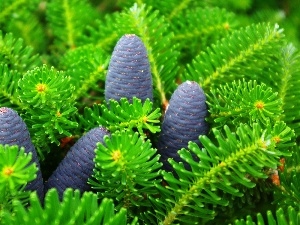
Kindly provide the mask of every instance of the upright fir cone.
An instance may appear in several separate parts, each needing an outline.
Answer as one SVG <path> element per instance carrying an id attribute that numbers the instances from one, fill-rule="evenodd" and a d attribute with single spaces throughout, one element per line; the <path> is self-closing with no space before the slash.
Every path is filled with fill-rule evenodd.
<path id="1" fill-rule="evenodd" d="M 182 148 L 187 148 L 189 140 L 199 144 L 199 136 L 208 133 L 208 125 L 204 119 L 207 115 L 206 98 L 202 89 L 196 82 L 190 81 L 186 81 L 177 87 L 177 88 L 172 95 L 163 120 L 157 146 L 158 151 L 161 155 L 161 159 L 163 163 L 164 167 L 167 171 L 173 171 L 171 165 L 167 162 L 168 158 L 172 158 L 177 162 L 181 160 L 177 152 Z"/>
<path id="2" fill-rule="evenodd" d="M 146 49 L 143 43 L 139 37 L 133 34 L 126 34 L 120 38 L 115 47 L 110 61 L 106 80 L 105 85 L 105 99 L 108 103 L 109 98 L 118 101 L 123 97 L 125 97 L 130 100 L 135 96 L 143 101 L 149 98 L 151 101 L 153 98 L 153 92 L 151 72 Z"/>
<path id="3" fill-rule="evenodd" d="M 56 188 L 61 199 L 64 191 L 68 188 L 78 189 L 82 192 L 90 190 L 90 186 L 87 182 L 93 173 L 94 164 L 95 150 L 98 142 L 103 143 L 103 139 L 105 135 L 109 135 L 109 132 L 105 128 L 101 127 L 97 127 L 92 129 L 83 136 L 73 145 L 57 168 L 49 178 L 45 185 L 45 191 L 47 191 L 51 188 Z"/>
<path id="4" fill-rule="evenodd" d="M 38 170 L 36 179 L 32 181 L 26 185 L 26 190 L 36 191 L 41 201 L 44 197 L 44 187 L 42 175 L 40 168 L 39 160 L 34 145 L 32 144 L 29 132 L 25 123 L 22 119 L 17 112 L 10 108 L 4 107 L 0 107 L 0 144 L 16 145 L 20 147 L 24 147 L 26 153 L 32 153 L 32 162 L 35 162 L 39 170 Z"/>

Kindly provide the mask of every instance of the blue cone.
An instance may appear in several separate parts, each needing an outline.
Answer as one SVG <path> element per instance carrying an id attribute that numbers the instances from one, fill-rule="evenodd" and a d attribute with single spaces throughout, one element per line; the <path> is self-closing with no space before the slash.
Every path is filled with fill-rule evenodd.
<path id="1" fill-rule="evenodd" d="M 140 98 L 144 102 L 148 97 L 152 102 L 153 98 L 153 93 L 152 80 L 149 62 L 146 49 L 143 43 L 139 37 L 133 34 L 126 34 L 120 38 L 115 47 L 109 64 L 108 71 L 105 83 L 105 100 L 108 102 L 110 98 L 119 101 L 123 96 L 130 100 L 134 97 Z"/>
<path id="2" fill-rule="evenodd" d="M 164 166 L 164 169 L 168 171 L 173 171 L 171 165 L 167 162 L 168 158 L 172 158 L 177 162 L 182 161 L 177 152 L 182 148 L 187 148 L 189 140 L 199 144 L 199 135 L 203 135 L 207 133 L 209 128 L 205 119 L 208 113 L 206 103 L 206 97 L 201 87 L 196 82 L 190 81 L 186 81 L 177 87 L 177 88 L 172 95 L 167 109 L 165 113 L 157 145 L 157 148 Z"/>
<path id="3" fill-rule="evenodd" d="M 45 192 L 52 188 L 57 188 L 58 192 L 61 199 L 64 191 L 68 188 L 78 189 L 82 192 L 90 190 L 90 185 L 87 183 L 89 178 L 92 176 L 94 167 L 95 148 L 96 148 L 98 142 L 103 143 L 103 137 L 110 134 L 105 128 L 101 127 L 97 127 L 92 129 L 79 139 L 71 148 L 63 160 L 56 169 L 45 184 Z"/>

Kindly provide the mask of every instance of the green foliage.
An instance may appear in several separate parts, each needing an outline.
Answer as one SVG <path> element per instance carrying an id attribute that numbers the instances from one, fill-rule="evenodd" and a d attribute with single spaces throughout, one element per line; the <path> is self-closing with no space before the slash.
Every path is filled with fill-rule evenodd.
<path id="1" fill-rule="evenodd" d="M 143 138 L 145 136 L 144 129 L 149 130 L 152 134 L 161 131 L 157 123 L 159 123 L 159 118 L 161 115 L 158 108 L 153 111 L 153 104 L 148 98 L 144 103 L 139 99 L 134 97 L 131 104 L 126 98 L 121 98 L 119 103 L 114 100 L 110 100 L 109 105 L 101 104 L 95 105 L 91 108 L 85 108 L 84 115 L 80 118 L 81 122 L 87 129 L 91 129 L 93 127 L 101 125 L 107 128 L 109 131 L 114 132 L 118 130 L 131 130 L 135 128 Z"/>
<path id="2" fill-rule="evenodd" d="M 240 123 L 260 123 L 265 126 L 272 124 L 279 118 L 282 112 L 280 98 L 278 98 L 277 93 L 272 92 L 272 88 L 268 87 L 264 84 L 259 85 L 256 81 L 251 81 L 240 80 L 236 82 L 236 81 L 222 85 L 218 88 L 214 89 L 208 97 L 207 102 L 209 106 L 210 117 L 216 125 L 220 124 L 222 125 L 226 124 L 228 125 L 232 123 L 237 126 Z"/>
<path id="3" fill-rule="evenodd" d="M 108 129 L 112 135 L 96 148 L 95 172 L 90 181 L 94 193 L 81 193 L 67 190 L 63 199 L 59 202 L 56 191 L 52 190 L 46 195 L 45 202 L 40 203 L 36 195 L 24 190 L 26 183 L 34 177 L 36 167 L 26 165 L 31 155 L 26 155 L 21 147 L 0 146 L 0 163 L 3 168 L 8 165 L 16 166 L 19 175 L 8 180 L 1 174 L 0 224 L 137 224 L 200 224 L 207 225 L 220 223 L 243 224 L 298 224 L 300 195 L 299 145 L 300 127 L 300 66 L 300 39 L 299 0 L 282 1 L 222 0 L 193 1 L 189 0 L 120 0 L 116 1 L 102 0 L 31 0 L 0 0 L 0 107 L 6 106 L 16 110 L 28 127 L 32 141 L 39 154 L 43 176 L 52 172 L 76 140 L 88 130 L 101 125 Z M 183 163 L 168 159 L 176 172 L 168 173 L 162 169 L 156 149 L 160 128 L 168 102 L 177 85 L 188 80 L 198 82 L 206 94 L 209 113 L 207 120 L 210 127 L 208 135 L 199 137 L 200 145 L 190 142 L 188 149 L 177 149 Z M 135 34 L 144 42 L 151 68 L 154 94 L 153 102 L 147 100 L 142 103 L 139 99 L 104 102 L 104 90 L 108 64 L 115 44 L 125 34 Z M 6 124 L 0 124 L 0 129 L 6 129 Z"/>
<path id="4" fill-rule="evenodd" d="M 280 207 L 277 211 L 276 209 L 275 215 L 270 211 L 268 211 L 266 215 L 266 220 L 261 213 L 257 214 L 257 216 L 254 220 L 253 218 L 249 216 L 245 219 L 237 220 L 233 223 L 236 225 L 282 225 L 295 224 L 299 224 L 300 220 L 300 213 L 296 209 L 291 206 L 285 211 L 281 208 Z"/>
<path id="5" fill-rule="evenodd" d="M 110 14 L 105 14 L 104 18 L 98 18 L 95 22 L 95 26 L 88 25 L 86 28 L 88 35 L 82 37 L 82 44 L 93 44 L 93 46 L 96 46 L 106 51 L 111 54 L 112 50 L 113 50 L 114 46 L 118 39 L 118 37 L 121 37 L 123 33 L 118 31 L 120 30 L 116 28 L 116 21 L 118 17 L 119 19 L 119 13 L 114 13 Z"/>
<path id="6" fill-rule="evenodd" d="M 86 192 L 81 197 L 79 191 L 74 191 L 71 189 L 67 189 L 64 194 L 62 201 L 59 200 L 58 194 L 55 189 L 51 189 L 46 195 L 44 205 L 41 204 L 36 194 L 32 193 L 29 201 L 30 205 L 28 208 L 23 206 L 20 201 L 14 200 L 12 213 L 6 212 L 3 213 L 3 220 L 0 224 L 12 224 L 10 225 L 19 224 L 34 224 L 38 225 L 43 224 L 55 225 L 64 224 L 76 224 L 80 225 L 101 224 L 105 225 L 122 224 L 127 224 L 126 209 L 122 209 L 117 213 L 114 212 L 114 206 L 112 200 L 106 199 L 102 200 L 101 204 L 98 203 L 98 200 L 96 195 L 90 192 Z"/>
<path id="7" fill-rule="evenodd" d="M 92 45 L 84 45 L 77 48 L 67 51 L 64 55 L 60 63 L 60 67 L 70 76 L 71 82 L 75 87 L 75 89 L 72 93 L 75 99 L 79 99 L 83 97 L 91 97 L 89 93 L 93 90 L 101 92 L 101 87 L 99 87 L 99 81 L 104 81 L 106 76 L 106 71 L 108 64 L 108 54 L 101 49 L 103 48 L 97 47 L 96 48 Z"/>
<path id="8" fill-rule="evenodd" d="M 196 56 L 191 65 L 188 65 L 185 73 L 186 79 L 194 80 L 198 82 L 203 86 L 204 90 L 208 90 L 211 86 L 215 87 L 226 81 L 227 82 L 236 79 L 240 79 L 244 77 L 254 79 L 259 75 L 260 71 L 267 67 L 269 62 L 268 57 L 273 57 L 280 48 L 283 40 L 283 31 L 277 25 L 263 24 L 255 24 L 241 28 L 235 31 L 230 35 L 221 40 Z M 258 60 L 264 56 L 265 60 Z"/>
<path id="9" fill-rule="evenodd" d="M 298 104 L 294 104 L 299 93 L 299 89 L 297 87 L 300 83 L 300 68 L 299 70 L 300 56 L 299 51 L 292 44 L 288 44 L 282 48 L 276 57 L 275 64 L 275 69 L 274 67 L 267 71 L 263 79 L 274 89 L 274 91 L 278 92 L 278 96 L 281 100 L 281 108 L 283 109 L 283 113 L 281 114 L 280 119 L 284 120 L 290 127 L 294 129 L 298 137 L 300 133 L 300 125 L 298 119 L 297 119 L 300 112 L 300 108 Z"/>
<path id="10" fill-rule="evenodd" d="M 66 49 L 73 48 L 77 47 L 78 40 L 84 31 L 85 25 L 92 22 L 94 17 L 96 14 L 94 10 L 89 3 L 85 0 L 65 0 L 62 2 L 59 0 L 51 0 L 47 7 L 46 14 L 49 25 L 54 37 L 55 51 L 62 51 Z"/>
<path id="11" fill-rule="evenodd" d="M 37 6 L 38 2 L 38 0 L 33 0 L 29 2 L 27 2 L 24 0 L 6 0 L 0 2 L 0 8 L 2 9 L 0 15 L 0 23 L 2 23 L 5 25 L 7 21 L 11 20 L 15 17 L 17 17 L 23 13 L 31 10 Z M 21 6 L 23 10 L 19 11 L 18 10 Z M 13 15 L 13 13 L 15 13 L 18 15 Z"/>
<path id="12" fill-rule="evenodd" d="M 212 129 L 219 146 L 214 145 L 206 136 L 201 136 L 200 140 L 205 149 L 200 149 L 199 146 L 192 142 L 189 143 L 189 150 L 183 149 L 179 151 L 180 157 L 191 166 L 191 171 L 184 168 L 182 162 L 178 163 L 171 159 L 169 161 L 176 172 L 178 178 L 175 178 L 173 174 L 163 171 L 162 174 L 167 183 L 167 187 L 157 186 L 163 194 L 160 199 L 153 199 L 159 213 L 163 215 L 160 219 L 163 224 L 171 224 L 175 221 L 192 222 L 195 217 L 204 218 L 214 218 L 215 212 L 207 206 L 210 204 L 228 206 L 228 200 L 221 198 L 218 194 L 218 190 L 234 196 L 240 196 L 244 195 L 234 186 L 240 184 L 249 188 L 253 188 L 256 184 L 251 180 L 254 178 L 267 178 L 267 174 L 262 170 L 266 167 L 275 169 L 277 165 L 280 156 L 287 156 L 291 154 L 278 146 L 275 137 L 280 137 L 282 144 L 289 143 L 293 135 L 292 130 L 280 122 L 271 130 L 262 130 L 258 124 L 253 124 L 253 128 L 243 124 L 238 127 L 236 133 L 232 133 L 226 125 L 224 128 L 224 133 L 216 129 Z M 195 154 L 201 160 L 199 161 L 194 159 L 191 153 Z"/>
<path id="13" fill-rule="evenodd" d="M 198 7 L 191 10 L 185 10 L 177 15 L 176 16 L 177 19 L 171 23 L 172 28 L 174 31 L 174 35 L 173 42 L 180 44 L 182 54 L 181 58 L 187 61 L 192 60 L 195 56 L 199 54 L 208 43 L 213 42 L 227 35 L 234 30 L 237 24 L 237 19 L 233 13 L 229 12 L 224 9 L 218 8 L 212 7 L 214 8 L 202 8 Z"/>
<path id="14" fill-rule="evenodd" d="M 45 50 L 46 45 L 45 40 L 45 32 L 44 28 L 40 22 L 39 14 L 37 12 L 42 11 L 43 3 L 38 0 L 30 0 L 32 1 L 17 0 L 17 1 L 11 0 L 0 1 L 0 10 L 1 8 L 0 17 L 0 21 L 1 29 L 5 29 L 6 31 L 23 39 L 24 45 L 33 47 L 32 51 L 36 53 Z M 21 8 L 23 10 L 17 10 Z"/>
<path id="15" fill-rule="evenodd" d="M 63 72 L 56 71 L 53 67 L 49 68 L 45 65 L 42 67 L 38 67 L 32 70 L 30 70 L 20 79 L 18 84 L 19 88 L 18 89 L 19 97 L 23 104 L 23 109 L 26 109 L 25 118 L 29 126 L 29 130 L 33 135 L 33 142 L 36 146 L 39 149 L 47 146 L 47 142 L 50 143 L 54 142 L 59 144 L 59 138 L 72 135 L 71 130 L 77 127 L 79 125 L 71 118 L 78 109 L 73 105 L 75 105 L 72 93 L 74 89 L 70 81 L 70 77 L 66 76 Z"/>
<path id="16" fill-rule="evenodd" d="M 0 31 L 0 57 L 1 63 L 7 64 L 10 69 L 18 70 L 20 72 L 25 72 L 35 66 L 39 65 L 39 60 L 38 55 L 33 55 L 33 48 L 29 46 L 24 47 L 23 43 L 23 39 L 19 38 L 19 39 L 14 38 L 12 34 L 8 33 L 3 35 L 3 31 Z"/>
<path id="17" fill-rule="evenodd" d="M 199 7 L 203 7 L 207 6 L 212 7 L 220 7 L 229 9 L 234 11 L 237 10 L 243 10 L 247 9 L 251 6 L 252 0 L 245 0 L 237 2 L 233 0 L 207 0 L 203 1 L 181 0 L 168 0 L 164 1 L 156 0 L 144 0 L 140 1 L 128 0 L 119 0 L 118 2 L 120 6 L 125 6 L 129 7 L 136 2 L 140 4 L 152 5 L 155 9 L 159 10 L 163 15 L 166 15 L 168 20 L 173 22 L 174 21 L 179 18 L 177 16 L 181 14 L 182 12 Z"/>
<path id="18" fill-rule="evenodd" d="M 5 64 L 1 63 L 0 66 L 0 74 L 1 78 L 0 85 L 0 105 L 3 106 L 11 106 L 15 105 L 16 107 L 21 105 L 21 103 L 19 99 L 17 94 L 18 82 L 21 76 L 20 73 L 15 70 L 9 70 L 8 66 Z"/>
<path id="19" fill-rule="evenodd" d="M 17 146 L 0 145 L 0 172 L 1 170 L 0 179 L 0 223 L 3 214 L 3 210 L 11 210 L 11 202 L 13 199 L 24 200 L 29 197 L 30 192 L 25 192 L 24 189 L 25 184 L 35 179 L 38 168 L 34 163 L 31 163 L 32 154 L 26 154 L 23 147 L 21 149 Z"/>
<path id="20" fill-rule="evenodd" d="M 91 181 L 92 186 L 96 189 L 98 194 L 101 198 L 106 197 L 115 199 L 117 203 L 117 208 L 123 207 L 128 209 L 131 216 L 133 217 L 142 212 L 143 208 L 141 207 L 150 207 L 151 205 L 149 198 L 150 195 L 158 195 L 158 190 L 153 187 L 156 183 L 158 185 L 160 180 L 158 178 L 159 173 L 158 170 L 162 165 L 158 161 L 159 157 L 156 153 L 156 149 L 153 149 L 149 140 L 146 141 L 137 134 L 129 131 L 117 131 L 112 134 L 111 137 L 105 137 L 103 145 L 100 142 L 96 150 L 95 165 L 95 181 Z"/>
<path id="21" fill-rule="evenodd" d="M 300 161 L 299 154 L 297 154 L 299 150 L 299 146 L 295 146 L 293 149 L 293 156 L 289 158 L 285 159 L 285 165 L 283 170 L 282 171 L 278 171 L 280 179 L 280 185 L 279 187 L 275 189 L 274 202 L 275 203 L 280 207 L 284 209 L 285 209 L 289 206 L 293 206 L 295 210 L 299 211 L 300 195 L 299 184 L 300 186 L 299 180 L 300 182 L 299 165 Z"/>
<path id="22" fill-rule="evenodd" d="M 29 105 L 34 108 L 38 108 L 45 109 L 50 108 L 57 104 L 67 103 L 65 101 L 70 99 L 72 94 L 71 92 L 75 88 L 69 87 L 70 83 L 70 77 L 66 77 L 62 72 L 56 71 L 53 67 L 49 69 L 45 64 L 42 68 L 36 68 L 27 72 L 18 83 L 19 87 L 18 92 L 19 90 L 20 99 L 24 104 Z"/>

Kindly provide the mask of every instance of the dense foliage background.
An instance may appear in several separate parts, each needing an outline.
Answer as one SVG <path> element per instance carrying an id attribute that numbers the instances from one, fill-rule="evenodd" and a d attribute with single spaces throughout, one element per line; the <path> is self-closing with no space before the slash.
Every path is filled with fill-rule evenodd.
<path id="1" fill-rule="evenodd" d="M 14 109 L 25 122 L 36 150 L 44 180 L 48 179 L 75 143 L 92 128 L 103 125 L 112 133 L 96 149 L 94 177 L 89 182 L 94 192 L 85 192 L 82 197 L 79 192 L 68 189 L 60 203 L 58 193 L 53 188 L 41 203 L 33 192 L 24 190 L 24 185 L 33 179 L 37 169 L 27 165 L 33 157 L 16 147 L 0 145 L 0 192 L 0 224 L 124 224 L 128 223 L 153 224 L 299 224 L 300 180 L 299 170 L 300 100 L 300 0 L 239 0 L 205 0 L 201 1 L 179 0 L 121 0 L 117 1 L 77 0 L 1 0 L 0 5 L 0 106 Z M 208 132 L 198 134 L 200 142 L 193 140 L 182 149 L 179 154 L 183 162 L 189 165 L 187 170 L 181 163 L 171 161 L 173 172 L 163 170 L 157 151 L 161 125 L 171 97 L 178 86 L 188 80 L 195 81 L 206 94 L 208 113 L 206 120 L 210 127 Z M 105 103 L 105 82 L 112 53 L 117 42 L 124 34 L 135 34 L 141 39 L 147 51 L 153 83 L 153 102 L 127 101 Z M 10 176 L 10 166 L 18 171 L 15 177 Z M 104 154 L 114 156 L 105 161 Z M 0 123 L 0 130 L 6 128 Z"/>

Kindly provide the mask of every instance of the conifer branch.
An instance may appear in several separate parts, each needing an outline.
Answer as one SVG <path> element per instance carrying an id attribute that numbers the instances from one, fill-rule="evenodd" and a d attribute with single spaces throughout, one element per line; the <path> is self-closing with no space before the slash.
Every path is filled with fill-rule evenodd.
<path id="1" fill-rule="evenodd" d="M 20 97 L 21 102 L 26 106 L 25 120 L 28 125 L 34 143 L 39 150 L 45 148 L 44 152 L 50 150 L 46 148 L 47 143 L 55 143 L 59 146 L 59 138 L 72 135 L 71 130 L 78 127 L 78 123 L 72 119 L 77 111 L 73 97 L 72 92 L 74 90 L 74 86 L 70 82 L 70 77 L 66 76 L 64 72 L 60 71 L 56 71 L 53 67 L 49 68 L 45 65 L 42 67 L 38 67 L 27 72 L 18 82 L 19 86 L 17 91 Z"/>
<path id="2" fill-rule="evenodd" d="M 296 88 L 300 82 L 300 68 L 299 70 L 300 56 L 299 52 L 293 45 L 289 44 L 291 45 L 284 46 L 281 51 L 281 55 L 279 57 L 280 70 L 277 75 L 280 79 L 278 84 L 276 84 L 276 88 L 278 88 L 278 94 L 282 101 L 281 106 L 284 112 L 281 116 L 281 119 L 285 121 L 289 126 L 295 130 L 297 136 L 300 136 L 300 126 L 299 122 L 295 120 L 300 114 L 298 109 L 298 105 L 293 103 L 300 94 L 300 91 Z"/>
<path id="3" fill-rule="evenodd" d="M 172 174 L 163 171 L 162 174 L 167 183 L 166 187 L 157 186 L 163 194 L 162 198 L 164 201 L 157 199 L 152 199 L 162 214 L 165 206 L 165 215 L 162 219 L 162 224 L 172 224 L 174 221 L 183 219 L 183 221 L 189 218 L 189 215 L 204 218 L 214 218 L 214 213 L 211 209 L 205 209 L 205 203 L 226 205 L 229 203 L 216 194 L 217 189 L 235 196 L 243 196 L 235 186 L 236 184 L 240 184 L 249 188 L 256 186 L 248 176 L 256 178 L 267 178 L 267 176 L 263 171 L 264 167 L 271 168 L 276 168 L 278 158 L 283 155 L 288 156 L 291 154 L 284 148 L 279 150 L 277 144 L 275 137 L 279 137 L 282 143 L 289 143 L 293 134 L 290 128 L 280 123 L 272 130 L 268 130 L 262 131 L 260 127 L 256 124 L 252 128 L 246 125 L 240 125 L 235 134 L 231 132 L 227 126 L 224 127 L 225 137 L 220 131 L 213 129 L 214 135 L 218 142 L 219 146 L 214 145 L 207 137 L 201 135 L 200 140 L 205 149 L 201 150 L 196 144 L 191 142 L 189 145 L 189 150 L 182 149 L 179 153 L 180 157 L 186 161 L 191 167 L 191 172 L 185 169 L 182 163 L 178 163 L 173 160 L 169 160 L 179 178 L 175 178 Z M 193 152 L 201 161 L 195 161 L 189 151 Z M 197 213 L 192 213 L 195 209 Z"/>
<path id="4" fill-rule="evenodd" d="M 23 39 L 19 38 L 17 39 L 10 33 L 3 35 L 2 31 L 0 29 L 0 58 L 2 62 L 1 63 L 7 64 L 9 68 L 16 70 L 23 73 L 30 69 L 31 69 L 35 66 L 41 65 L 39 60 L 38 55 L 33 55 L 33 48 L 29 46 L 24 46 L 23 43 Z"/>
<path id="5" fill-rule="evenodd" d="M 0 4 L 0 8 L 2 9 L 0 13 L 0 22 L 3 22 L 5 18 L 9 15 L 14 11 L 26 3 L 26 0 L 15 0 L 17 1 L 12 1 L 8 3 L 7 3 L 4 1 L 3 0 Z"/>
<path id="6" fill-rule="evenodd" d="M 27 183 L 33 181 L 36 177 L 36 173 L 38 170 L 36 164 L 32 163 L 32 153 L 26 153 L 23 147 L 19 149 L 19 146 L 15 145 L 12 146 L 8 145 L 4 145 L 0 144 L 0 206 L 1 210 L 0 215 L 0 222 L 2 219 L 3 211 L 11 211 L 12 209 L 11 201 L 18 199 L 24 204 L 31 193 L 28 191 L 24 191 L 24 188 Z"/>
<path id="7" fill-rule="evenodd" d="M 71 82 L 75 87 L 73 93 L 73 99 L 79 99 L 85 96 L 88 96 L 90 90 L 94 90 L 99 91 L 99 82 L 105 80 L 108 62 L 108 55 L 102 49 L 89 44 L 78 47 L 79 48 L 73 49 L 66 52 L 61 61 L 61 65 L 62 69 L 66 70 L 66 73 L 70 76 Z"/>
<path id="8" fill-rule="evenodd" d="M 84 36 L 81 38 L 81 42 L 85 44 L 91 44 L 91 43 L 97 47 L 98 48 L 105 50 L 110 53 L 111 53 L 113 47 L 119 36 L 124 34 L 125 33 L 119 34 L 118 30 L 116 30 L 115 25 L 120 15 L 117 13 L 113 13 L 115 14 L 106 14 L 104 18 L 96 20 L 95 22 L 95 26 L 87 26 L 86 30 L 89 34 L 89 36 Z"/>
<path id="9" fill-rule="evenodd" d="M 299 8 L 296 1 L 285 1 L 284 7 L 270 4 L 266 13 L 260 1 L 212 0 L 205 1 L 175 0 L 121 0 L 116 2 L 105 0 L 98 3 L 93 0 L 56 0 L 46 1 L 0 0 L 0 107 L 2 114 L 0 125 L 0 143 L 17 144 L 19 147 L 0 145 L 0 224 L 50 224 L 186 224 L 279 224 L 298 223 L 300 194 L 299 138 L 300 132 L 300 69 L 300 55 L 295 46 L 299 46 Z M 98 132 L 99 127 L 111 134 L 105 138 L 88 134 L 84 138 L 77 140 L 87 130 Z M 119 38 L 125 36 L 125 42 L 115 48 L 119 54 L 112 53 Z M 44 188 L 43 178 L 51 186 L 59 190 Z M 38 181 L 39 197 L 34 193 L 37 188 L 31 188 Z M 30 161 L 28 150 L 37 149 L 39 156 L 34 150 Z M 144 71 L 148 82 L 144 82 L 141 78 Z M 69 190 L 65 187 L 77 188 L 82 192 Z M 167 162 L 170 168 L 162 167 L 162 162 Z M 198 137 L 201 132 L 206 132 L 207 136 Z M 87 191 L 92 185 L 94 194 Z M 38 155 L 43 161 L 39 167 Z M 199 92 L 198 85 L 205 90 Z M 24 121 L 17 117 L 11 117 L 18 114 Z"/>
<path id="10" fill-rule="evenodd" d="M 39 3 L 35 0 L 28 2 L 26 2 L 28 3 L 22 7 L 26 8 L 28 7 L 27 11 L 22 12 L 22 14 L 15 17 L 10 18 L 9 25 L 9 31 L 16 35 L 20 36 L 24 41 L 24 45 L 33 47 L 32 48 L 34 53 L 40 53 L 46 50 L 47 43 L 47 37 L 45 33 L 44 32 L 44 28 L 40 23 L 39 19 L 40 19 L 38 15 L 36 15 L 36 5 Z M 38 38 L 35 37 L 40 37 Z"/>
<path id="11" fill-rule="evenodd" d="M 188 10 L 186 14 L 180 16 L 185 17 L 185 20 L 174 21 L 174 27 L 175 31 L 174 40 L 177 41 L 186 41 L 190 39 L 197 38 L 201 39 L 203 37 L 207 38 L 211 36 L 218 37 L 217 33 L 227 33 L 227 31 L 234 29 L 236 23 L 234 14 L 230 13 L 223 9 L 215 8 L 197 8 L 192 11 Z"/>
<path id="12" fill-rule="evenodd" d="M 84 124 L 86 129 L 95 126 L 101 125 L 105 127 L 112 132 L 119 130 L 128 130 L 137 129 L 137 130 L 141 136 L 145 137 L 144 130 L 148 130 L 152 133 L 160 132 L 160 127 L 156 124 L 159 123 L 159 118 L 161 115 L 159 108 L 153 110 L 153 104 L 148 98 L 144 103 L 139 99 L 134 97 L 131 104 L 126 98 L 120 99 L 120 103 L 114 100 L 110 100 L 108 107 L 104 104 L 99 105 L 95 105 L 91 108 L 85 108 L 84 115 L 79 117 L 82 124 Z"/>
<path id="13" fill-rule="evenodd" d="M 276 172 L 279 177 L 279 183 L 276 185 L 273 204 L 276 204 L 279 208 L 286 209 L 291 206 L 299 211 L 300 197 L 300 192 L 299 188 L 300 182 L 300 166 L 299 168 L 300 159 L 299 154 L 297 154 L 299 150 L 299 146 L 294 146 L 292 149 L 293 156 L 288 158 L 283 158 L 282 166 L 281 164 Z"/>
<path id="14" fill-rule="evenodd" d="M 221 85 L 220 87 L 211 91 L 211 94 L 208 94 L 208 104 L 210 107 L 210 117 L 216 124 L 218 126 L 225 124 L 229 125 L 230 123 L 236 124 L 245 123 L 249 124 L 256 123 L 260 123 L 261 125 L 266 127 L 270 124 L 274 124 L 278 120 L 282 113 L 281 104 L 281 99 L 275 94 L 269 86 L 269 88 L 264 84 L 259 85 L 256 81 L 249 80 L 249 82 L 238 80 L 240 81 L 234 81 L 225 85 Z"/>
<path id="15" fill-rule="evenodd" d="M 18 71 L 9 70 L 8 66 L 5 64 L 1 63 L 0 66 L 0 75 L 1 79 L 0 84 L 0 105 L 9 107 L 13 105 L 18 107 L 21 108 L 25 108 L 24 104 L 21 103 L 16 92 L 18 86 L 17 82 L 21 77 L 20 73 L 16 72 Z"/>
<path id="16" fill-rule="evenodd" d="M 117 208 L 126 207 L 130 213 L 130 216 L 134 216 L 136 210 L 138 210 L 140 215 L 143 211 L 142 207 L 146 207 L 151 210 L 150 205 L 149 196 L 157 195 L 159 190 L 153 188 L 153 184 L 160 184 L 158 169 L 162 166 L 158 161 L 160 156 L 156 154 L 156 150 L 152 148 L 149 140 L 146 141 L 136 133 L 123 131 L 116 131 L 109 137 L 104 137 L 104 144 L 99 143 L 96 152 L 94 178 L 90 182 L 93 187 L 98 191 L 98 195 L 102 197 L 112 198 L 116 196 Z"/>
<path id="17" fill-rule="evenodd" d="M 182 0 L 184 1 L 180 1 L 180 3 L 174 8 L 172 10 L 169 15 L 168 14 L 167 20 L 171 21 L 174 17 L 181 13 L 185 8 L 187 8 L 191 0 Z"/>
<path id="18" fill-rule="evenodd" d="M 273 212 L 269 210 L 266 212 L 266 215 L 262 215 L 262 213 L 258 213 L 255 218 L 250 217 L 252 216 L 248 216 L 244 219 L 235 220 L 232 224 L 235 225 L 246 225 L 250 224 L 255 225 L 262 225 L 279 224 L 277 225 L 286 224 L 298 224 L 300 215 L 299 211 L 291 206 L 286 210 L 284 210 L 281 208 L 278 209 L 274 212 Z"/>
<path id="19" fill-rule="evenodd" d="M 86 0 L 65 0 L 61 1 L 53 0 L 47 5 L 47 9 L 46 14 L 51 29 L 55 38 L 56 46 L 58 50 L 62 51 L 66 49 L 71 49 L 76 48 L 79 42 L 79 38 L 82 34 L 87 22 L 91 22 L 96 14 L 94 10 Z M 81 11 L 83 13 L 78 14 L 77 11 Z"/>
<path id="20" fill-rule="evenodd" d="M 66 37 L 66 42 L 71 49 L 75 47 L 75 41 L 74 39 L 76 27 L 75 29 L 74 25 L 71 21 L 73 20 L 74 15 L 72 12 L 70 8 L 70 5 L 68 0 L 63 0 L 62 4 L 62 8 L 64 13 L 62 17 L 65 19 L 66 29 L 67 39 Z"/>
<path id="21" fill-rule="evenodd" d="M 239 76 L 237 77 L 231 76 L 225 76 L 232 72 L 237 75 L 237 73 L 232 71 L 239 71 L 239 75 L 243 69 L 245 74 L 248 75 L 247 68 L 252 64 L 256 62 L 256 57 L 265 56 L 263 57 L 271 56 L 280 48 L 280 44 L 283 40 L 282 29 L 280 29 L 278 25 L 273 26 L 266 24 L 256 24 L 235 31 L 229 36 L 224 38 L 215 45 L 198 55 L 195 59 L 192 64 L 187 66 L 187 71 L 185 72 L 187 79 L 198 81 L 202 85 L 204 89 L 208 88 L 211 84 L 215 85 L 227 81 L 238 78 L 239 79 L 243 77 Z M 253 69 L 249 76 L 253 77 Z M 262 69 L 264 65 L 260 65 Z"/>
<path id="22" fill-rule="evenodd" d="M 29 203 L 29 207 L 24 206 L 18 201 L 13 201 L 13 208 L 12 212 L 3 212 L 3 221 L 5 224 L 18 225 L 16 224 L 32 225 L 47 224 L 51 225 L 60 224 L 90 224 L 111 225 L 118 224 L 123 225 L 127 224 L 127 220 L 126 209 L 122 209 L 118 212 L 114 212 L 114 206 L 112 200 L 105 198 L 99 203 L 96 195 L 90 192 L 87 192 L 80 196 L 80 192 L 69 189 L 65 192 L 62 201 L 60 201 L 56 190 L 52 189 L 47 194 L 45 198 L 45 202 L 42 206 L 34 192 L 30 196 Z M 133 224 L 135 224 L 133 220 Z"/>

